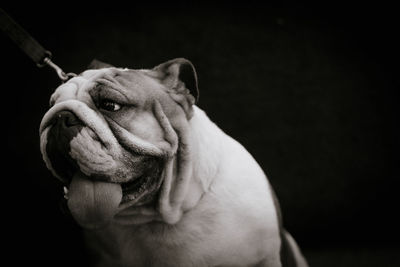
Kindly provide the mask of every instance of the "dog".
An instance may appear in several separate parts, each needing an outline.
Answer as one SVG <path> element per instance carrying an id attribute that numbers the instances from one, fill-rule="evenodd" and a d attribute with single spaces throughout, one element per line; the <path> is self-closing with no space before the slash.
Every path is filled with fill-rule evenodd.
<path id="1" fill-rule="evenodd" d="M 65 196 L 70 213 L 75 220 L 83 229 L 90 253 L 96 266 L 268 266 L 272 267 L 289 266 L 307 267 L 307 263 L 294 239 L 283 229 L 278 205 L 272 189 L 262 169 L 244 147 L 217 127 L 196 104 L 199 95 L 196 70 L 188 59 L 178 58 L 161 64 L 151 69 L 125 69 L 103 64 L 100 68 L 89 69 L 58 87 L 50 99 L 50 108 L 43 117 L 40 127 L 40 145 L 43 158 L 48 168 L 65 186 Z"/>

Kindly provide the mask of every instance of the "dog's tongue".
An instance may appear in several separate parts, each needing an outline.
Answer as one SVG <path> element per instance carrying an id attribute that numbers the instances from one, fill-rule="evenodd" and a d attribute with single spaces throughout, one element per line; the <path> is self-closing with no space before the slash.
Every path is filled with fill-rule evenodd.
<path id="1" fill-rule="evenodd" d="M 96 181 L 91 180 L 81 172 L 77 172 L 73 177 L 69 187 L 68 198 L 68 206 L 74 218 L 82 227 L 91 229 L 103 227 L 110 221 L 117 212 L 117 210 L 122 198 L 122 190 L 120 185 L 118 184 Z"/>

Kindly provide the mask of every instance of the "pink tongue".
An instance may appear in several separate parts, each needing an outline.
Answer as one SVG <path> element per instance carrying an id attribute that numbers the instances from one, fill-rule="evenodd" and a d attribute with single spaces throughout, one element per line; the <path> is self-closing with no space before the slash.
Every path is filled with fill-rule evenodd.
<path id="1" fill-rule="evenodd" d="M 82 227 L 89 228 L 99 228 L 106 225 L 113 217 L 117 213 L 118 207 L 122 198 L 122 190 L 120 185 L 118 184 L 96 181 L 91 180 L 81 172 L 77 172 L 73 177 L 69 187 L 68 198 L 68 206 L 74 218 Z"/>

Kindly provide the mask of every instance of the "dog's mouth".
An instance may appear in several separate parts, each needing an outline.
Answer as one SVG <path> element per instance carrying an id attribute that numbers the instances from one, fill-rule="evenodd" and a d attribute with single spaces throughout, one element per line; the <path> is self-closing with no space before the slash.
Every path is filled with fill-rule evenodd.
<path id="1" fill-rule="evenodd" d="M 132 204 L 143 204 L 148 202 L 153 199 L 161 183 L 161 172 L 164 164 L 162 158 L 157 156 L 140 154 L 127 148 L 122 147 L 119 155 L 110 154 L 104 144 L 95 131 L 86 126 L 81 122 L 76 123 L 72 126 L 65 127 L 65 122 L 56 121 L 49 129 L 47 136 L 46 152 L 54 172 L 68 189 L 74 175 L 80 171 L 88 180 L 108 182 L 120 185 L 123 195 L 121 203 L 132 202 Z"/>
<path id="2" fill-rule="evenodd" d="M 90 175 L 90 176 L 83 174 L 85 178 L 94 182 L 98 181 L 101 182 L 116 184 L 121 187 L 122 197 L 120 204 L 121 205 L 129 202 L 132 205 L 140 205 L 147 204 L 154 201 L 162 182 L 161 175 L 164 163 L 162 159 L 150 157 L 143 160 L 141 168 L 141 175 L 138 176 L 133 173 L 129 180 L 123 182 L 115 181 L 109 181 L 108 177 L 101 175 Z M 77 163 L 77 162 L 67 155 L 59 155 L 57 161 L 57 167 L 64 166 L 64 171 L 57 172 L 61 177 L 64 185 L 68 190 L 69 188 L 74 176 L 77 172 L 81 172 Z"/>
<path id="3" fill-rule="evenodd" d="M 132 176 L 127 182 L 120 182 L 116 181 L 110 182 L 107 177 L 96 175 L 86 175 L 79 169 L 78 164 L 68 157 L 65 157 L 64 164 L 69 165 L 69 173 L 73 175 L 63 176 L 63 180 L 66 190 L 67 205 L 71 214 L 78 223 L 83 227 L 89 229 L 99 228 L 107 225 L 119 211 L 125 207 L 144 205 L 155 205 L 158 195 L 159 189 L 162 183 L 161 175 L 163 164 L 162 160 L 155 158 L 148 158 L 142 162 L 144 170 L 140 176 Z"/>
<path id="4" fill-rule="evenodd" d="M 161 159 L 151 158 L 151 163 L 147 163 L 151 166 L 140 176 L 125 182 L 120 183 L 122 191 L 122 198 L 121 205 L 127 202 L 131 202 L 131 204 L 140 205 L 149 203 L 154 201 L 158 192 L 162 182 L 161 175 L 164 163 Z"/>
<path id="5" fill-rule="evenodd" d="M 77 222 L 83 227 L 89 229 L 94 229 L 103 227 L 109 224 L 120 210 L 123 210 L 126 202 L 130 208 L 130 206 L 143 204 L 154 200 L 155 193 L 158 192 L 156 182 L 152 181 L 152 177 L 141 177 L 132 181 L 120 184 L 100 181 L 91 178 L 78 171 L 72 178 L 69 186 L 69 190 L 66 191 L 67 205 L 71 214 Z"/>

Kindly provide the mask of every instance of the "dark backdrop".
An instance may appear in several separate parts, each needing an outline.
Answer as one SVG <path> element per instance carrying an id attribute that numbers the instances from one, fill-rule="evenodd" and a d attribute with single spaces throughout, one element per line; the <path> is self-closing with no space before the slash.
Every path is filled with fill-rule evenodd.
<path id="1" fill-rule="evenodd" d="M 243 144 L 254 156 L 266 172 L 281 202 L 285 225 L 301 245 L 312 266 L 399 266 L 398 192 L 399 167 L 397 163 L 399 144 L 397 92 L 399 85 L 397 75 L 399 70 L 398 31 L 394 6 L 361 6 L 337 5 L 313 7 L 301 6 L 263 6 L 252 3 L 230 5 L 190 6 L 183 3 L 84 8 L 75 6 L 53 6 L 51 10 L 45 10 L 40 6 L 6 6 L 2 7 L 42 44 L 54 54 L 53 60 L 67 71 L 79 73 L 95 58 L 123 67 L 148 68 L 175 57 L 184 57 L 192 61 L 198 71 L 200 94 L 199 106 L 225 131 Z M 84 264 L 85 255 L 79 229 L 71 219 L 63 215 L 58 206 L 62 195 L 61 185 L 51 175 L 42 161 L 39 146 L 38 126 L 47 108 L 50 95 L 60 82 L 50 68 L 39 69 L 2 33 L 0 37 L 2 66 L 1 79 L 4 164 L 2 192 L 5 253 L 17 263 L 54 267 L 54 258 L 60 266 Z"/>

